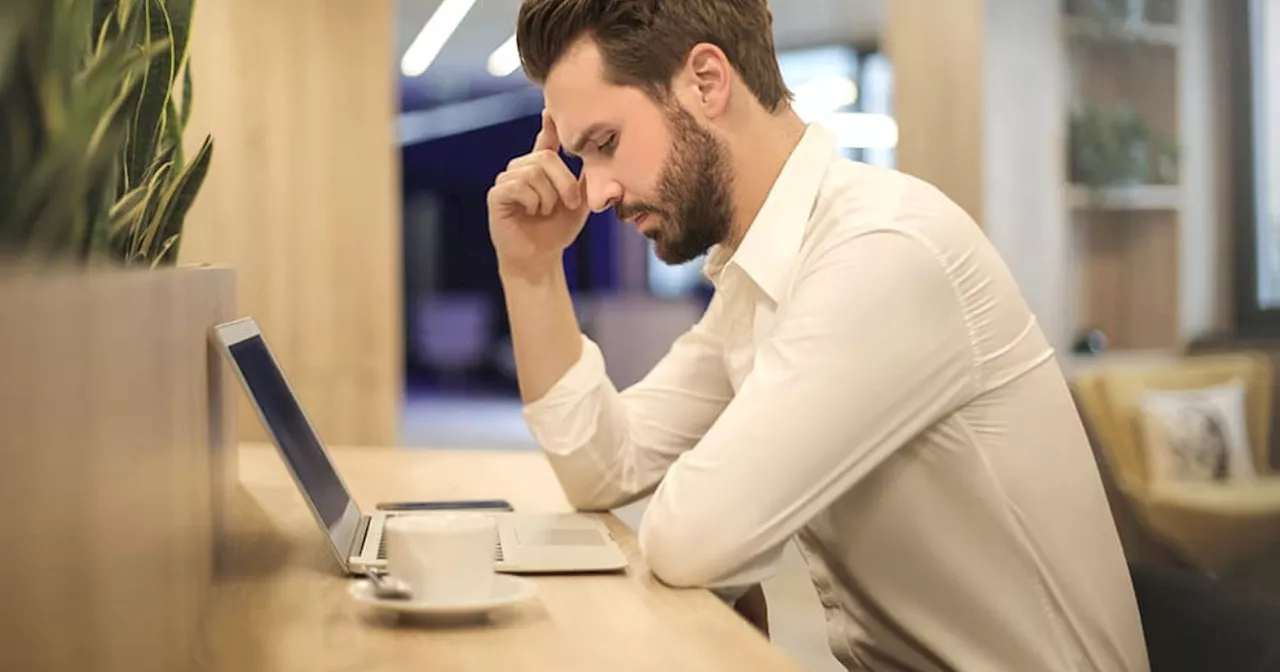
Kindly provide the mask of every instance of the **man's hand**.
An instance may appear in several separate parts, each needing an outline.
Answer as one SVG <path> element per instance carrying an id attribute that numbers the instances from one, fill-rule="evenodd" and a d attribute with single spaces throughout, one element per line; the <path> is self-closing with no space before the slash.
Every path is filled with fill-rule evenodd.
<path id="1" fill-rule="evenodd" d="M 769 628 L 767 602 L 761 584 L 755 584 L 744 595 L 735 602 L 734 607 L 736 612 L 762 632 L 765 637 L 769 638 Z"/>
<path id="2" fill-rule="evenodd" d="M 584 182 L 573 175 L 559 155 L 560 139 L 554 122 L 544 110 L 541 130 L 530 153 L 512 160 L 507 169 L 497 177 L 488 197 L 490 232 L 501 270 L 525 274 L 544 271 L 561 263 L 564 250 L 576 239 L 586 222 L 589 212 Z"/>

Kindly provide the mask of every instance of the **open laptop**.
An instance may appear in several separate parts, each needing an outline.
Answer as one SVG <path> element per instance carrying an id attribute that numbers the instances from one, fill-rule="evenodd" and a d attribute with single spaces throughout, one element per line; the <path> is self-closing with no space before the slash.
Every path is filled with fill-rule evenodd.
<path id="1" fill-rule="evenodd" d="M 236 371 L 262 421 L 344 569 L 351 574 L 363 574 L 386 565 L 386 551 L 383 536 L 384 525 L 389 517 L 408 515 L 430 515 L 430 511 L 376 511 L 366 516 L 354 501 L 297 400 L 256 322 L 251 317 L 213 327 L 215 342 Z M 512 512 L 484 511 L 495 518 L 499 538 L 495 550 L 495 571 L 507 573 L 565 573 L 614 571 L 626 568 L 626 558 L 601 521 L 581 514 L 531 514 Z"/>

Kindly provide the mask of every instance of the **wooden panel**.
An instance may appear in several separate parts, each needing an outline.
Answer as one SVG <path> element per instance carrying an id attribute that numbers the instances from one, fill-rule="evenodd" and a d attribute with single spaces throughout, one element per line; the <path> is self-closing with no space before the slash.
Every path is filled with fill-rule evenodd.
<path id="1" fill-rule="evenodd" d="M 1082 285 L 1081 328 L 1098 327 L 1108 335 L 1112 347 L 1119 349 L 1150 349 L 1174 347 L 1179 341 L 1178 327 L 1179 247 L 1177 229 L 1170 213 L 1090 213 L 1087 220 L 1076 222 L 1077 232 L 1081 237 L 1079 268 Z"/>
<path id="2" fill-rule="evenodd" d="M 0 557 L 0 605 L 0 670 L 44 671 L 159 672 L 187 669 L 196 652 L 202 611 L 209 600 L 219 511 L 235 463 L 228 443 L 235 430 L 218 367 L 212 368 L 207 328 L 234 315 L 234 272 L 211 269 L 6 278 L 0 284 L 0 444 L 3 448 L 0 491 L 5 494 L 0 523 L 10 547 Z"/>
<path id="3" fill-rule="evenodd" d="M 984 222 L 983 158 L 985 74 L 986 0 L 893 0 L 889 5 L 884 46 L 894 66 L 894 114 L 900 129 L 897 153 L 899 169 L 935 184 L 980 223 Z"/>
<path id="4" fill-rule="evenodd" d="M 237 504 L 230 570 L 220 579 L 201 662 L 203 669 L 231 672 L 315 672 L 357 670 L 458 672 L 504 670 L 571 672 L 681 670 L 702 672 L 800 669 L 791 659 L 707 590 L 673 590 L 654 579 L 639 555 L 635 533 L 610 514 L 602 517 L 632 563 L 625 574 L 534 577 L 538 597 L 477 622 L 443 626 L 401 621 L 369 610 L 351 600 L 324 539 L 273 448 L 246 446 L 241 454 L 244 490 Z M 505 498 L 522 511 L 561 512 L 571 511 L 545 458 L 535 452 L 493 452 L 341 448 L 333 451 L 335 462 L 362 507 L 371 508 L 377 501 L 443 498 Z"/>
<path id="5" fill-rule="evenodd" d="M 192 46 L 195 106 L 187 140 L 193 144 L 211 132 L 217 142 L 212 170 L 191 217 L 182 258 L 232 264 L 240 271 L 239 299 L 243 314 L 256 317 L 276 350 L 305 407 L 326 441 L 382 445 L 395 441 L 402 382 L 401 277 L 398 158 L 394 127 L 396 100 L 393 57 L 394 2 L 330 0 L 221 0 L 198 3 Z M 241 399 L 241 426 L 246 437 L 263 437 L 260 424 Z"/>

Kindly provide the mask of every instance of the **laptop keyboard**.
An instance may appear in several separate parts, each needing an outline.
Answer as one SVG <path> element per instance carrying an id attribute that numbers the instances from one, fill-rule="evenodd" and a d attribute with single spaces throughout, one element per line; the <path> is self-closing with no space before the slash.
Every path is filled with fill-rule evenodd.
<path id="1" fill-rule="evenodd" d="M 380 538 L 377 555 L 377 559 L 384 561 L 387 559 L 387 537 L 385 534 Z M 501 562 L 504 558 L 503 550 L 500 541 L 495 541 L 494 558 L 495 562 Z"/>

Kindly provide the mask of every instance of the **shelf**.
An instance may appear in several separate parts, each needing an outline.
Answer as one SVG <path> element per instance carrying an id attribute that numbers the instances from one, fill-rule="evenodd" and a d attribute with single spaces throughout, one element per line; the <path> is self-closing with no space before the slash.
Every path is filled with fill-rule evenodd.
<path id="1" fill-rule="evenodd" d="M 1181 207 L 1181 188 L 1176 185 L 1141 185 L 1129 187 L 1121 187 L 1105 188 L 1096 194 L 1086 187 L 1079 185 L 1070 185 L 1068 192 L 1068 198 L 1071 208 L 1077 210 L 1142 211 L 1177 210 Z"/>
<path id="2" fill-rule="evenodd" d="M 1069 36 L 1093 41 L 1123 43 L 1127 42 L 1169 47 L 1177 47 L 1182 42 L 1182 31 L 1179 25 L 1162 25 L 1133 22 L 1115 26 L 1108 25 L 1097 20 L 1078 17 L 1064 17 L 1063 22 L 1065 32 Z"/>

